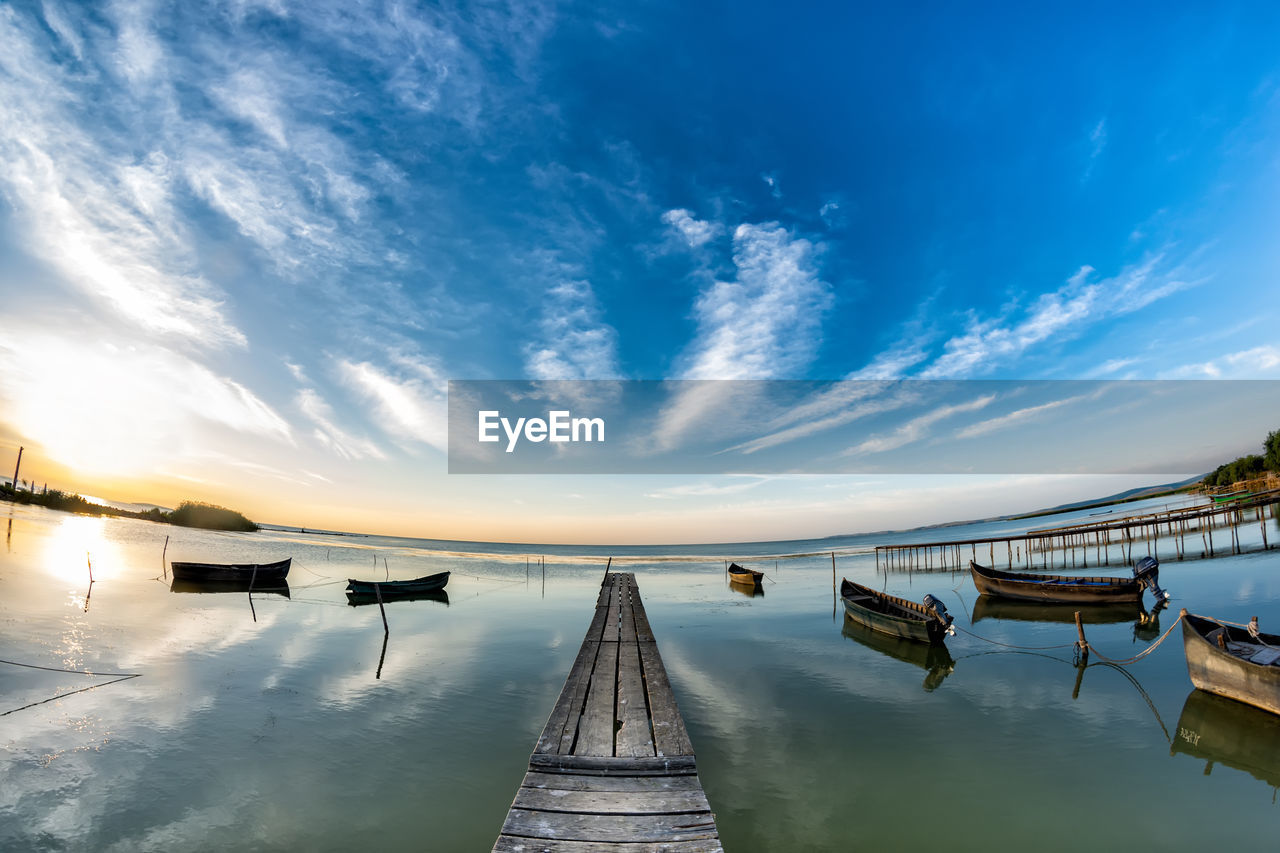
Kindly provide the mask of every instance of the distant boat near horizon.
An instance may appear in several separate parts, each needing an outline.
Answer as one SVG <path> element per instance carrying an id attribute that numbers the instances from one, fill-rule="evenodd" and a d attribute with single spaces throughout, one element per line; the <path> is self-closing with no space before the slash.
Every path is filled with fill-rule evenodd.
<path id="1" fill-rule="evenodd" d="M 291 557 L 277 562 L 254 564 L 227 564 L 181 561 L 171 561 L 171 569 L 174 580 L 204 582 L 237 582 L 252 583 L 255 591 L 259 585 L 266 586 L 283 581 L 287 576 L 291 566 Z"/>

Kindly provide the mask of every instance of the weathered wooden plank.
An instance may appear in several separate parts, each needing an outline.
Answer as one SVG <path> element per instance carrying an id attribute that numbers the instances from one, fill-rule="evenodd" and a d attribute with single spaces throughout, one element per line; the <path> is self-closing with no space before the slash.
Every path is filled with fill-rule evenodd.
<path id="1" fill-rule="evenodd" d="M 537 752 L 568 752 L 572 746 L 587 693 L 590 677 L 600 645 L 598 641 L 585 640 L 581 647 L 560 694 L 541 735 L 536 748 Z"/>
<path id="2" fill-rule="evenodd" d="M 640 654 L 648 696 L 648 703 L 651 715 L 655 750 L 658 756 L 671 755 L 692 755 L 692 747 L 665 670 L 654 643 L 643 642 L 637 644 Z"/>
<path id="3" fill-rule="evenodd" d="M 541 772 L 530 770 L 523 780 L 522 787 L 577 791 L 648 792 L 665 791 L 674 792 L 703 791 L 699 779 L 696 775 L 635 776 L 615 776 L 583 775 L 567 771 Z"/>
<path id="4" fill-rule="evenodd" d="M 530 756 L 529 769 L 542 772 L 562 770 L 585 773 L 604 772 L 616 775 L 638 775 L 646 773 L 696 773 L 696 758 L 692 755 L 676 755 L 633 758 L 602 756 L 535 753 Z"/>
<path id="5" fill-rule="evenodd" d="M 611 590 L 607 615 L 601 638 L 603 642 L 616 642 L 619 638 L 618 634 L 620 621 L 621 601 L 621 592 L 622 584 L 617 582 L 618 575 L 610 575 L 614 581 Z"/>
<path id="6" fill-rule="evenodd" d="M 652 814 L 706 813 L 711 810 L 703 791 L 631 791 L 624 796 L 612 791 L 569 791 L 557 789 L 522 787 L 517 793 L 512 806 L 531 810 L 572 812 L 596 814 Z"/>
<path id="7" fill-rule="evenodd" d="M 585 707 L 578 725 L 577 737 L 572 750 L 573 755 L 596 756 L 614 756 L 616 690 L 617 686 L 616 674 L 618 647 L 617 642 L 601 642 L 587 693 Z"/>
<path id="8" fill-rule="evenodd" d="M 623 585 L 621 597 L 621 609 L 618 613 L 618 640 L 623 643 L 634 643 L 636 638 L 635 602 L 640 595 L 635 588 L 635 578 L 628 577 L 628 583 Z"/>
<path id="9" fill-rule="evenodd" d="M 632 608 L 637 640 L 641 642 L 654 642 L 654 637 L 641 597 L 637 591 L 633 597 Z"/>
<path id="10" fill-rule="evenodd" d="M 606 842 L 654 842 L 717 838 L 713 815 L 709 812 L 690 814 L 660 815 L 605 815 L 550 812 L 512 808 L 502 829 L 503 835 L 573 841 Z"/>
<path id="11" fill-rule="evenodd" d="M 593 842 L 567 841 L 500 836 L 493 849 L 494 853 L 600 853 L 601 847 Z M 723 848 L 718 839 L 700 839 L 669 842 L 654 842 L 612 843 L 605 849 L 614 853 L 723 853 Z"/>
<path id="12" fill-rule="evenodd" d="M 651 756 L 656 755 L 637 643 L 633 641 L 618 643 L 618 661 L 616 718 L 619 724 L 615 736 L 615 755 L 628 757 Z"/>

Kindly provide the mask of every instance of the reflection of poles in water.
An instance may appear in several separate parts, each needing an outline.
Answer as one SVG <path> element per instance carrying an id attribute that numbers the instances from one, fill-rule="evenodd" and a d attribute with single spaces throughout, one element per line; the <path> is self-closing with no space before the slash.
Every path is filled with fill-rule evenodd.
<path id="1" fill-rule="evenodd" d="M 11 551 L 11 540 L 12 534 L 13 520 L 12 514 L 8 520 L 8 528 L 6 540 L 7 551 Z"/>
<path id="2" fill-rule="evenodd" d="M 1075 663 L 1076 673 L 1076 677 L 1072 692 L 1072 697 L 1073 701 L 1078 699 L 1084 673 L 1088 667 L 1087 660 Z"/>
<path id="3" fill-rule="evenodd" d="M 389 631 L 384 633 L 384 638 L 380 657 L 377 669 L 375 675 L 375 679 L 380 679 L 381 673 L 385 659 L 389 637 Z"/>
<path id="4" fill-rule="evenodd" d="M 251 577 L 248 593 L 248 597 L 251 608 L 251 612 L 253 616 L 253 620 L 256 624 L 256 610 L 253 603 L 252 594 L 254 583 L 256 580 L 257 566 L 255 563 Z"/>
<path id="5" fill-rule="evenodd" d="M 84 612 L 87 613 L 89 609 L 89 605 L 92 591 L 92 587 L 94 582 L 91 580 L 88 588 L 86 594 L 84 608 Z"/>

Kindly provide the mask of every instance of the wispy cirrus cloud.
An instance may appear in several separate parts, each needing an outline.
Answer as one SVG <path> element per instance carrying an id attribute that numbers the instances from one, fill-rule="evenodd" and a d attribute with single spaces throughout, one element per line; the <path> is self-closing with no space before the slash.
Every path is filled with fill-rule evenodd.
<path id="1" fill-rule="evenodd" d="M 1168 379 L 1241 379 L 1272 378 L 1280 375 L 1280 347 L 1267 344 L 1227 354 L 1201 362 L 1184 365 L 1161 373 L 1159 378 Z"/>
<path id="2" fill-rule="evenodd" d="M 539 339 L 525 347 L 525 364 L 528 375 L 535 379 L 560 380 L 613 378 L 618 376 L 617 331 L 603 319 L 603 311 L 589 281 L 566 278 L 548 286 L 543 294 L 541 313 L 538 323 Z"/>
<path id="3" fill-rule="evenodd" d="M 1178 269 L 1166 270 L 1161 267 L 1165 256 L 1157 255 L 1110 278 L 1093 280 L 1093 267 L 1083 266 L 1060 289 L 1040 295 L 1020 317 L 971 318 L 964 332 L 946 340 L 941 355 L 918 374 L 923 378 L 957 378 L 987 372 L 1000 365 L 1015 361 L 1037 345 L 1075 337 L 1089 326 L 1104 320 L 1132 313 L 1174 293 L 1199 283 L 1185 278 Z"/>
<path id="4" fill-rule="evenodd" d="M 360 459 L 364 458 L 385 459 L 385 455 L 377 445 L 367 439 L 351 435 L 334 423 L 335 415 L 331 407 L 314 388 L 302 388 L 295 397 L 295 405 L 312 423 L 314 427 L 312 435 L 322 446 L 344 459 Z"/>
<path id="5" fill-rule="evenodd" d="M 341 358 L 336 365 L 337 378 L 350 390 L 373 406 L 377 415 L 376 420 L 389 435 L 403 440 L 424 443 L 440 451 L 447 450 L 447 383 L 432 364 L 406 356 L 397 356 L 394 368 L 378 366 L 368 361 L 356 362 Z"/>

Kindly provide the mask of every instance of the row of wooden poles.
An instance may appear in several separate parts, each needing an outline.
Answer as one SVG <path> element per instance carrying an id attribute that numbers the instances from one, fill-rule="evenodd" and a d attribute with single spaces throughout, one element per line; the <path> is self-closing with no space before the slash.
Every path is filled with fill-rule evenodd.
<path id="1" fill-rule="evenodd" d="M 1180 560 L 1188 558 L 1188 538 L 1201 537 L 1201 557 L 1243 553 L 1239 532 L 1243 526 L 1257 522 L 1261 532 L 1262 550 L 1270 550 L 1265 520 L 1277 518 L 1280 491 L 1273 491 L 1228 504 L 1194 506 L 1129 517 L 1105 523 L 1072 525 L 1014 535 L 936 542 L 876 546 L 876 563 L 878 571 L 943 572 L 967 570 L 969 560 L 979 561 L 981 545 L 988 565 L 996 567 L 999 545 L 1004 545 L 1006 568 L 1048 568 L 1056 566 L 1060 555 L 1062 568 L 1089 568 L 1092 553 L 1094 566 L 1110 566 L 1114 548 L 1118 547 L 1122 564 L 1132 564 L 1135 545 L 1160 560 L 1159 545 L 1163 536 L 1174 551 L 1173 557 Z M 1227 529 L 1228 543 L 1214 542 L 1214 529 Z"/>

